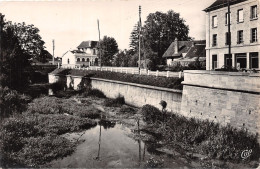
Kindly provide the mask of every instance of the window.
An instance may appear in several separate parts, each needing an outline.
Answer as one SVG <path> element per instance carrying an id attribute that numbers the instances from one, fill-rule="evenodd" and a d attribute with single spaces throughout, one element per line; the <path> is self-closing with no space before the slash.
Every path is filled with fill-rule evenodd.
<path id="1" fill-rule="evenodd" d="M 251 19 L 257 19 L 257 5 L 253 6 L 251 6 Z"/>
<path id="2" fill-rule="evenodd" d="M 219 25 L 218 24 L 217 21 L 218 23 L 217 16 L 213 16 L 212 19 L 212 27 L 215 28 Z"/>
<path id="3" fill-rule="evenodd" d="M 217 34 L 213 34 L 213 36 L 212 43 L 213 41 L 212 46 L 217 46 Z"/>
<path id="4" fill-rule="evenodd" d="M 235 54 L 235 59 L 236 57 L 235 62 L 236 60 L 236 65 L 235 65 L 237 69 L 243 69 L 247 68 L 247 62 L 246 53 L 238 53 L 240 54 Z"/>
<path id="5" fill-rule="evenodd" d="M 228 25 L 228 11 L 226 14 L 225 21 L 225 25 Z M 231 22 L 231 12 L 230 14 L 230 24 Z"/>
<path id="6" fill-rule="evenodd" d="M 239 9 L 237 13 L 237 22 L 240 23 L 244 21 L 243 13 L 243 9 Z"/>
<path id="7" fill-rule="evenodd" d="M 80 58 L 77 58 L 77 62 L 80 62 Z"/>
<path id="8" fill-rule="evenodd" d="M 252 28 L 251 31 L 251 43 L 257 42 L 257 28 Z"/>
<path id="9" fill-rule="evenodd" d="M 237 44 L 239 44 L 243 43 L 243 30 L 239 30 L 237 33 Z"/>
<path id="10" fill-rule="evenodd" d="M 259 67 L 259 57 L 258 52 L 253 52 L 255 53 L 251 53 L 249 54 L 250 58 L 250 68 L 253 69 L 258 69 Z"/>
<path id="11" fill-rule="evenodd" d="M 231 34 L 230 32 L 230 37 L 228 36 L 228 32 L 226 32 L 225 36 L 226 34 L 225 38 L 226 36 L 225 41 L 225 45 L 229 45 L 229 41 L 231 45 L 231 40 L 230 42 L 231 38 Z"/>
<path id="12" fill-rule="evenodd" d="M 85 62 L 85 58 L 82 58 L 82 62 Z"/>
<path id="13" fill-rule="evenodd" d="M 96 55 L 96 49 L 93 49 L 93 55 Z"/>
<path id="14" fill-rule="evenodd" d="M 69 58 L 67 61 L 68 65 L 70 62 Z"/>

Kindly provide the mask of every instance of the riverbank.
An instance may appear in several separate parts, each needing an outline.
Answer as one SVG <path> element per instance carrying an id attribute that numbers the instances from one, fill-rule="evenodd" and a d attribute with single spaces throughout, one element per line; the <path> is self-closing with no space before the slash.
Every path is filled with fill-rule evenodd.
<path id="1" fill-rule="evenodd" d="M 83 166 L 74 166 L 70 164 L 63 166 L 59 160 L 72 158 L 75 154 L 84 149 L 83 142 L 90 143 L 93 139 L 90 133 L 95 133 L 99 131 L 97 125 L 104 127 L 102 129 L 108 132 L 108 139 L 104 139 L 109 142 L 111 134 L 117 132 L 121 133 L 120 137 L 127 135 L 126 139 L 133 145 L 140 143 L 140 146 L 146 154 L 146 158 L 138 165 L 131 166 L 131 160 L 128 167 L 168 167 L 177 166 L 198 167 L 245 168 L 253 168 L 258 166 L 259 162 L 257 154 L 259 150 L 253 136 L 246 132 L 235 130 L 231 128 L 222 128 L 216 124 L 208 122 L 202 122 L 194 120 L 189 120 L 181 116 L 174 114 L 166 114 L 164 119 L 160 110 L 154 107 L 147 105 L 142 107 L 141 109 L 129 106 L 124 104 L 124 98 L 108 99 L 98 90 L 88 90 L 90 91 L 71 92 L 58 91 L 57 96 L 43 96 L 36 98 L 29 104 L 26 112 L 19 116 L 7 120 L 3 124 L 1 129 L 3 138 L 2 144 L 6 155 L 4 159 L 9 159 L 10 165 L 6 166 L 24 167 L 28 166 L 57 167 L 85 167 Z M 244 148 L 253 150 L 252 154 L 245 159 L 240 158 Z M 123 144 L 119 149 L 114 149 L 115 152 L 127 149 L 132 149 L 127 144 Z M 85 157 L 93 156 L 86 152 Z M 124 140 L 113 140 L 116 142 L 124 142 Z M 112 167 L 119 166 L 116 162 Z M 135 157 L 139 154 L 131 154 Z M 127 134 L 123 131 L 127 129 Z M 74 134 L 76 139 L 72 139 Z M 121 167 L 127 167 L 122 164 Z M 233 146 L 233 150 L 229 148 Z"/>

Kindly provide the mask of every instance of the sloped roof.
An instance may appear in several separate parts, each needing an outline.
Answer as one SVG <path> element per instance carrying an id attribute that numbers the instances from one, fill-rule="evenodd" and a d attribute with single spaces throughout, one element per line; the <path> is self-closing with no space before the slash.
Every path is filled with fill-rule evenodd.
<path id="1" fill-rule="evenodd" d="M 209 12 L 215 10 L 225 7 L 229 6 L 228 5 L 228 0 L 216 0 L 213 4 L 208 7 L 209 8 L 204 9 L 205 12 Z M 232 5 L 246 1 L 248 0 L 230 0 L 230 5 Z"/>
<path id="2" fill-rule="evenodd" d="M 166 51 L 163 56 L 164 58 L 167 57 L 179 57 L 183 54 L 181 53 L 187 53 L 188 56 L 191 55 L 193 56 L 192 52 L 193 52 L 196 50 L 195 54 L 198 55 L 200 54 L 202 47 L 205 50 L 206 42 L 205 40 L 198 40 L 196 41 L 178 41 L 178 46 L 179 46 L 177 55 L 176 53 L 175 55 L 175 48 L 176 42 L 172 42 L 168 49 Z M 192 47 L 192 46 L 194 42 L 194 47 Z M 190 53 L 189 51 L 193 50 Z M 199 46 L 203 46 L 201 47 Z"/>
<path id="3" fill-rule="evenodd" d="M 98 41 L 85 41 L 81 42 L 81 44 L 76 48 L 97 48 L 98 44 Z"/>

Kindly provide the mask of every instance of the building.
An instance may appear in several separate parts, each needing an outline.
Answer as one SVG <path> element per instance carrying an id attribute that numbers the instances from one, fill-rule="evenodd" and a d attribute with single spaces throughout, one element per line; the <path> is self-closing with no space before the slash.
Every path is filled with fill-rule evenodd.
<path id="1" fill-rule="evenodd" d="M 230 0 L 230 16 L 231 50 L 231 55 L 229 58 L 229 52 L 228 17 L 228 5 L 227 0 L 216 0 L 214 3 L 204 10 L 206 13 L 206 70 L 213 70 L 217 68 L 221 68 L 232 63 L 232 67 L 239 69 L 259 69 L 259 53 L 260 51 L 259 36 L 258 32 L 260 23 L 258 18 L 259 14 L 259 0 Z"/>
<path id="2" fill-rule="evenodd" d="M 98 64 L 98 42 L 96 41 L 83 41 L 77 48 L 77 50 L 71 50 L 66 52 L 62 57 L 62 66 L 65 67 L 82 67 L 93 66 L 97 66 Z"/>
<path id="3" fill-rule="evenodd" d="M 197 60 L 198 59 L 201 61 L 205 61 L 206 57 L 205 46 L 206 46 L 206 42 L 205 40 L 193 41 L 178 41 L 176 38 L 175 41 L 171 43 L 171 44 L 162 57 L 167 59 L 167 65 L 169 66 L 177 64 L 175 63 L 179 63 L 183 66 L 188 66 L 188 64 Z"/>

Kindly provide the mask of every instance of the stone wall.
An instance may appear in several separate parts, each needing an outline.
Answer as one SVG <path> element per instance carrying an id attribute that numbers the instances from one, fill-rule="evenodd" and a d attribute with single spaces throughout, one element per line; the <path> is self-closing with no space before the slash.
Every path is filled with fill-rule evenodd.
<path id="1" fill-rule="evenodd" d="M 199 71 L 184 71 L 184 77 L 185 81 L 183 83 L 184 87 L 183 92 L 181 108 L 181 114 L 182 114 L 188 117 L 193 117 L 201 119 L 209 119 L 207 120 L 218 122 L 223 125 L 229 124 L 235 127 L 240 128 L 245 128 L 254 133 L 260 133 L 260 101 L 259 92 L 260 94 L 259 74 L 256 76 L 252 76 L 248 74 L 240 73 L 237 72 L 233 73 L 221 72 Z"/>
<path id="2" fill-rule="evenodd" d="M 150 104 L 161 109 L 161 107 L 159 104 L 161 100 L 163 100 L 167 102 L 167 110 L 170 111 L 179 113 L 180 112 L 182 96 L 182 91 L 178 90 L 164 88 L 138 84 L 122 82 L 115 81 L 102 79 L 92 78 L 91 79 L 92 88 L 95 88 L 101 90 L 107 97 L 111 98 L 115 98 L 119 96 L 124 96 L 126 103 L 132 105 L 139 107 L 140 107 L 146 104 Z"/>
<path id="3" fill-rule="evenodd" d="M 123 96 L 127 104 L 132 105 L 137 107 L 141 107 L 146 104 L 152 105 L 161 109 L 160 103 L 161 99 L 167 102 L 167 110 L 178 113 L 180 112 L 182 96 L 182 90 L 177 90 L 165 88 L 151 86 L 132 83 L 122 82 L 96 78 L 91 78 L 91 84 L 92 88 L 98 89 L 104 93 L 107 97 L 111 98 L 115 98 L 119 96 Z M 79 85 L 82 81 L 82 77 L 76 76 L 66 75 L 68 76 L 64 76 L 65 80 L 63 80 L 67 87 L 75 90 L 79 90 Z M 59 75 L 49 74 L 49 83 L 53 83 L 58 82 L 61 78 Z"/>

